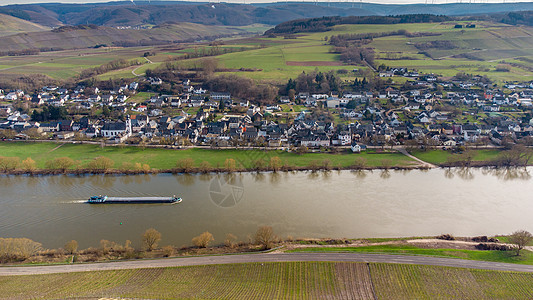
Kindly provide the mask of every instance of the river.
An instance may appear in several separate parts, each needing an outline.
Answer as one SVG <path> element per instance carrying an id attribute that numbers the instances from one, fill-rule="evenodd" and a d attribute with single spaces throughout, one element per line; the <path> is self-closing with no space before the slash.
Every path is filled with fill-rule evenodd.
<path id="1" fill-rule="evenodd" d="M 141 233 L 152 226 L 162 233 L 161 245 L 188 246 L 193 237 L 205 231 L 211 232 L 219 244 L 229 232 L 245 242 L 260 225 L 269 225 L 283 238 L 323 237 L 342 238 L 422 236 L 449 233 L 460 236 L 506 234 L 518 229 L 533 231 L 533 180 L 529 177 L 533 170 L 433 169 L 426 171 L 334 171 L 330 172 L 254 173 L 207 175 L 173 175 L 169 174 L 122 176 L 90 175 L 84 176 L 0 176 L 0 237 L 26 237 L 42 243 L 45 248 L 59 248 L 72 239 L 78 240 L 81 248 L 98 246 L 101 239 L 123 243 L 129 239 L 138 247 Z M 184 202 L 178 204 L 110 205 L 97 205 L 84 203 L 91 195 L 113 196 L 181 196 Z"/>

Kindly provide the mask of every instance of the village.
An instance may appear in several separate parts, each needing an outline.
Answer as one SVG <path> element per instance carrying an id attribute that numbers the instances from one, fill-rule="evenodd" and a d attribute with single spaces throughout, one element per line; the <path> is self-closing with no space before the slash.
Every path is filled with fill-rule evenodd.
<path id="1" fill-rule="evenodd" d="M 278 96 L 272 105 L 257 105 L 245 99 L 235 99 L 230 93 L 209 91 L 187 79 L 182 82 L 182 93 L 174 95 L 152 94 L 142 101 L 129 101 L 142 88 L 148 90 L 163 83 L 162 79 L 149 77 L 140 82 L 131 82 L 110 90 L 81 86 L 71 89 L 54 86 L 43 87 L 40 92 L 32 94 L 22 90 L 0 90 L 0 137 L 4 140 L 51 140 L 94 141 L 117 144 L 165 145 L 174 147 L 191 146 L 232 147 L 246 146 L 304 150 L 310 149 L 333 150 L 340 147 L 349 148 L 354 152 L 359 152 L 368 146 L 381 147 L 400 145 L 449 148 L 465 145 L 501 146 L 514 143 L 533 144 L 533 122 L 531 110 L 533 106 L 533 83 L 508 84 L 501 88 L 494 88 L 483 82 L 479 76 L 472 76 L 465 80 L 444 80 L 431 74 L 423 75 L 403 69 L 393 69 L 379 73 L 380 78 L 407 77 L 413 79 L 400 87 L 391 85 L 381 90 L 321 94 L 302 92 L 288 96 Z"/>

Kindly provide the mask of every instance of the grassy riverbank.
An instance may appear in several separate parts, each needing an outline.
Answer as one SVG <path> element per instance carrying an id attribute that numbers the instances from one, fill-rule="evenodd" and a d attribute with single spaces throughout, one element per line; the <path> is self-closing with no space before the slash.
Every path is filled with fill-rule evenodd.
<path id="1" fill-rule="evenodd" d="M 512 299 L 530 299 L 533 295 L 533 277 L 528 273 L 490 271 L 444 267 L 374 263 L 292 262 L 283 263 L 253 263 L 164 268 L 107 271 L 0 277 L 1 299 L 45 298 L 49 299 L 78 297 L 97 298 L 101 297 L 112 298 L 181 299 L 185 298 L 218 299 L 304 299 L 335 298 L 368 299 L 372 298 L 385 299 L 419 299 L 442 298 L 479 299 L 507 298 Z"/>
<path id="2" fill-rule="evenodd" d="M 516 252 L 512 251 L 487 251 L 460 249 L 448 249 L 442 248 L 438 249 L 426 248 L 422 248 L 410 245 L 400 244 L 386 244 L 382 245 L 378 245 L 355 247 L 320 247 L 300 248 L 287 251 L 288 252 L 337 252 L 360 253 L 375 253 L 398 254 L 415 255 L 434 256 L 473 260 L 520 264 L 533 265 L 533 252 L 527 251 L 522 251 L 520 256 L 516 256 Z"/>
<path id="3" fill-rule="evenodd" d="M 196 148 L 186 149 L 144 148 L 128 146 L 123 147 L 115 146 L 102 147 L 98 145 L 88 144 L 60 144 L 49 142 L 38 143 L 14 142 L 0 142 L 0 156 L 17 157 L 21 160 L 32 158 L 36 163 L 37 168 L 41 169 L 45 167 L 46 162 L 61 157 L 68 157 L 76 161 L 82 166 L 99 156 L 110 158 L 114 163 L 113 168 L 119 169 L 126 163 L 134 163 L 147 164 L 154 169 L 162 170 L 175 168 L 178 160 L 190 158 L 194 161 L 195 167 L 199 167 L 202 162 L 207 162 L 214 168 L 223 168 L 226 160 L 232 158 L 237 162 L 237 168 L 252 169 L 255 160 L 262 159 L 268 163 L 272 157 L 279 157 L 283 165 L 303 168 L 316 164 L 321 165 L 327 160 L 331 167 L 349 168 L 357 162 L 361 162 L 366 167 L 409 167 L 418 166 L 417 162 L 398 152 L 384 153 L 366 152 L 355 154 L 348 151 L 334 154 L 328 153 L 311 153 L 299 154 L 282 151 L 242 150 L 230 149 L 226 150 L 214 149 L 200 149 Z"/>
<path id="4" fill-rule="evenodd" d="M 432 164 L 438 165 L 446 163 L 452 161 L 461 154 L 453 154 L 449 151 L 441 150 L 433 150 L 421 151 L 417 150 L 410 153 L 414 156 L 422 160 Z M 501 150 L 495 149 L 472 149 L 473 154 L 472 159 L 473 162 L 485 162 L 492 161 L 496 159 Z"/>

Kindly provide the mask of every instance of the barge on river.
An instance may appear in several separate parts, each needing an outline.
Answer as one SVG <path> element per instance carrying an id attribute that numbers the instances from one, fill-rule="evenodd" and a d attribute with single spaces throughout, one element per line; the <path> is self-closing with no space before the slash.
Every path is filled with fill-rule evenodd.
<path id="1" fill-rule="evenodd" d="M 148 204 L 165 203 L 169 203 L 173 204 L 182 202 L 182 198 L 174 196 L 172 197 L 119 197 L 97 196 L 93 196 L 86 202 L 92 204 Z"/>

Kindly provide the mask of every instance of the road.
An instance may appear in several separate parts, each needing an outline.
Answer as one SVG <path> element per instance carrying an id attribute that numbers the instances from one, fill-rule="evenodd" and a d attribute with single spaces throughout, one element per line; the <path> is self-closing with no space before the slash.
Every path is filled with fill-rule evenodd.
<path id="1" fill-rule="evenodd" d="M 390 263 L 441 266 L 504 271 L 533 272 L 533 265 L 524 265 L 445 258 L 420 256 L 352 253 L 263 253 L 261 254 L 225 255 L 215 256 L 207 256 L 161 259 L 145 260 L 137 260 L 118 262 L 95 263 L 64 265 L 40 266 L 0 267 L 0 276 L 27 275 L 93 271 L 148 268 L 170 267 L 204 265 L 259 262 L 316 261 L 357 262 Z"/>

